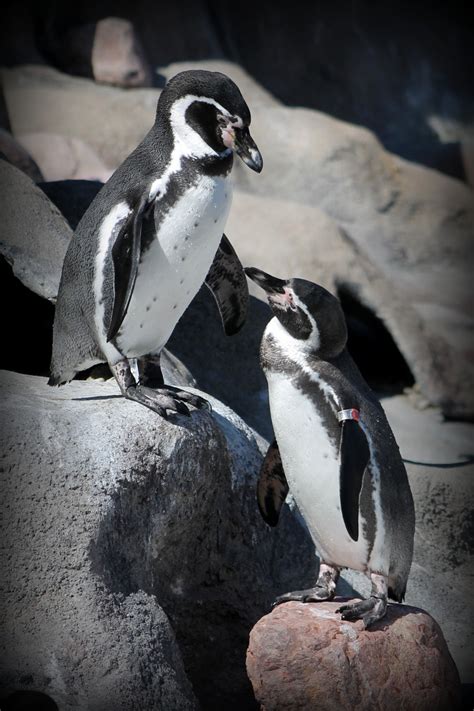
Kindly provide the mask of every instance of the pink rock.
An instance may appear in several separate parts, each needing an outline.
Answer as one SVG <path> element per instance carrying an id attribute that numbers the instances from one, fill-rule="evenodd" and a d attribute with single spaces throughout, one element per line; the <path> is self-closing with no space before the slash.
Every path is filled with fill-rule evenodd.
<path id="1" fill-rule="evenodd" d="M 127 20 L 119 18 L 109 17 L 97 22 L 93 43 L 91 60 L 93 76 L 97 82 L 126 87 L 151 86 L 151 72 L 132 24 Z"/>
<path id="2" fill-rule="evenodd" d="M 251 631 L 247 657 L 247 671 L 262 711 L 324 711 L 328 710 L 373 711 L 431 711 L 460 708 L 460 683 L 458 673 L 439 626 L 429 614 L 420 609 L 403 605 L 390 604 L 385 618 L 365 631 L 361 622 L 351 623 L 342 621 L 336 610 L 342 604 L 340 599 L 332 602 L 308 603 L 289 602 L 275 608 L 271 613 L 260 619 Z"/>
<path id="3" fill-rule="evenodd" d="M 106 165 L 92 148 L 81 139 L 57 134 L 39 133 L 19 134 L 18 140 L 25 150 L 33 157 L 40 169 L 46 181 L 65 180 L 70 179 L 99 180 L 105 183 L 114 171 Z"/>

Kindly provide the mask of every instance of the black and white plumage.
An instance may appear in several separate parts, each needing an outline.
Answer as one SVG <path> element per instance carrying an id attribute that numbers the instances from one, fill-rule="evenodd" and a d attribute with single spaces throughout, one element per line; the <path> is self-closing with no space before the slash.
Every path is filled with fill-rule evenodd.
<path id="1" fill-rule="evenodd" d="M 55 313 L 50 385 L 62 384 L 72 379 L 76 373 L 100 362 L 108 362 L 125 397 L 138 401 L 164 416 L 167 410 L 188 414 L 187 404 L 199 407 L 205 404 L 201 397 L 163 385 L 158 357 L 181 315 L 204 282 L 211 288 L 218 305 L 226 333 L 237 333 L 245 320 L 248 297 L 247 283 L 240 262 L 223 232 L 231 202 L 232 190 L 230 177 L 235 151 L 249 167 L 259 172 L 262 168 L 261 156 L 249 133 L 250 112 L 237 86 L 224 74 L 205 71 L 187 71 L 176 75 L 162 91 L 158 103 L 155 124 L 141 143 L 116 171 L 95 198 L 76 229 L 65 258 Z"/>
<path id="2" fill-rule="evenodd" d="M 291 600 L 316 601 L 333 599 L 340 569 L 347 567 L 367 573 L 373 584 L 370 598 L 338 608 L 344 619 L 353 620 L 361 618 L 367 627 L 386 613 L 387 596 L 402 602 L 412 559 L 415 518 L 413 501 L 406 473 L 397 444 L 380 403 L 363 378 L 346 350 L 347 332 L 344 315 L 338 300 L 322 287 L 301 279 L 281 280 L 256 269 L 245 269 L 248 276 L 265 290 L 274 315 L 264 333 L 261 345 L 261 363 L 268 382 L 271 415 L 275 436 L 263 463 L 258 486 L 258 504 L 264 519 L 271 525 L 276 525 L 281 507 L 290 489 L 321 557 L 319 576 L 314 588 L 288 593 L 276 599 L 277 604 Z"/>

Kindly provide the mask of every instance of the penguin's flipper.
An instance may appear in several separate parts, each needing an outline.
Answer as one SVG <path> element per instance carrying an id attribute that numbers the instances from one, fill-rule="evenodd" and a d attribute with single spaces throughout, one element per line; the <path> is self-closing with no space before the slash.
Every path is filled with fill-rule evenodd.
<path id="1" fill-rule="evenodd" d="M 370 451 L 365 433 L 356 420 L 343 420 L 340 444 L 340 491 L 341 511 L 348 533 L 354 541 L 358 540 L 359 499 L 364 473 L 370 458 Z"/>
<path id="2" fill-rule="evenodd" d="M 261 468 L 257 488 L 257 500 L 259 509 L 262 516 L 266 523 L 271 526 L 276 526 L 278 522 L 280 511 L 288 493 L 289 488 L 283 468 L 279 450 L 276 440 L 274 440 L 269 447 Z"/>
<path id="3" fill-rule="evenodd" d="M 206 285 L 212 293 L 216 301 L 226 335 L 232 335 L 238 332 L 245 322 L 249 297 L 246 277 L 241 263 L 228 239 L 224 233 L 213 262 L 205 280 Z"/>
<path id="4" fill-rule="evenodd" d="M 107 331 L 107 341 L 111 341 L 116 335 L 126 315 L 136 280 L 141 251 L 141 239 L 143 219 L 150 204 L 145 196 L 129 214 L 123 223 L 115 239 L 112 249 L 112 258 L 114 269 L 114 301 L 111 319 Z"/>

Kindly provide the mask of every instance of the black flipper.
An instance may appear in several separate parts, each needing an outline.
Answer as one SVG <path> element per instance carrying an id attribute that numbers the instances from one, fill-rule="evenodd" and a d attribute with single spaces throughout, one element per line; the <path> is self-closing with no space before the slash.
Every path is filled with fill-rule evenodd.
<path id="1" fill-rule="evenodd" d="M 141 237 L 143 220 L 147 213 L 148 209 L 153 203 L 148 203 L 148 197 L 144 195 L 132 210 L 124 222 L 119 231 L 112 248 L 112 257 L 114 269 L 114 302 L 112 314 L 107 333 L 107 341 L 111 341 L 116 335 L 126 315 L 136 280 L 141 251 Z"/>
<path id="2" fill-rule="evenodd" d="M 249 297 L 246 277 L 241 263 L 227 237 L 223 235 L 213 262 L 205 280 L 205 284 L 211 291 L 216 301 L 226 335 L 232 335 L 238 332 L 245 322 Z"/>
<path id="3" fill-rule="evenodd" d="M 348 533 L 354 541 L 358 540 L 359 497 L 364 473 L 370 458 L 370 452 L 367 440 L 364 432 L 356 420 L 343 420 L 340 447 L 340 491 L 341 511 Z"/>
<path id="4" fill-rule="evenodd" d="M 257 500 L 260 512 L 263 518 L 268 525 L 273 526 L 277 525 L 281 508 L 285 500 L 289 490 L 287 481 L 282 464 L 279 449 L 275 439 L 269 447 L 261 468 L 257 488 Z"/>

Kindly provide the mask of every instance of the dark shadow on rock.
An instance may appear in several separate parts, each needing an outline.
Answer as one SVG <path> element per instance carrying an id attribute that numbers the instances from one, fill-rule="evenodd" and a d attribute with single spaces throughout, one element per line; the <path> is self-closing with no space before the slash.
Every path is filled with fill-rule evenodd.
<path id="1" fill-rule="evenodd" d="M 47 300 L 37 295 L 22 284 L 20 280 L 15 277 L 11 268 L 4 258 L 0 255 L 0 300 L 3 305 L 2 314 L 3 345 L 0 357 L 0 368 L 27 374 L 45 376 L 49 374 L 49 365 L 51 356 L 52 336 L 52 327 L 54 316 L 54 306 Z"/>
<path id="2" fill-rule="evenodd" d="M 338 294 L 346 319 L 348 331 L 348 339 L 347 348 L 369 386 L 381 396 L 392 395 L 403 392 L 405 388 L 412 386 L 415 381 L 412 373 L 404 357 L 398 348 L 392 336 L 380 318 L 366 306 L 361 303 L 347 288 L 341 286 L 338 290 Z"/>
<path id="3" fill-rule="evenodd" d="M 81 218 L 103 185 L 100 181 L 84 180 L 61 180 L 38 183 L 38 187 L 43 191 L 62 213 L 73 230 L 75 230 Z"/>
<path id="4" fill-rule="evenodd" d="M 253 493 L 245 483 L 231 485 L 232 474 L 223 435 L 221 441 L 206 448 L 207 466 L 214 473 L 212 479 L 202 483 L 197 474 L 203 462 L 183 460 L 179 451 L 174 453 L 172 462 L 162 461 L 158 468 L 137 472 L 133 482 L 121 480 L 89 551 L 92 571 L 112 593 L 127 595 L 141 590 L 154 595 L 169 617 L 177 637 L 187 673 L 203 708 L 209 711 L 250 711 L 256 708 L 245 670 L 245 657 L 249 632 L 258 619 L 270 610 L 271 603 L 280 589 L 295 586 L 296 577 L 309 585 L 315 579 L 317 564 L 311 540 L 293 513 L 285 505 L 278 530 L 270 530 L 260 518 Z M 216 413 L 198 413 L 192 416 L 211 418 L 224 426 L 226 438 L 232 441 L 234 428 L 241 443 L 242 436 L 232 423 Z M 193 436 L 193 422 L 184 420 L 183 424 Z"/>
<path id="5" fill-rule="evenodd" d="M 4 698 L 0 698 L 0 707 L 1 711 L 58 711 L 58 707 L 51 697 L 41 692 L 24 690 L 18 690 Z"/>
<path id="6" fill-rule="evenodd" d="M 256 299 L 250 296 L 247 320 L 240 332 L 234 336 L 229 337 L 224 334 L 216 305 L 210 291 L 204 285 L 180 320 L 166 347 L 187 366 L 195 378 L 199 389 L 209 393 L 229 406 L 260 434 L 268 440 L 272 435 L 272 431 L 269 411 L 266 380 L 259 363 L 259 350 L 262 334 L 271 316 L 270 308 Z"/>

